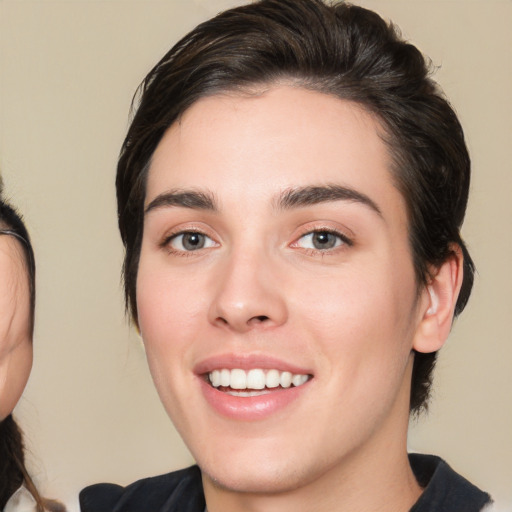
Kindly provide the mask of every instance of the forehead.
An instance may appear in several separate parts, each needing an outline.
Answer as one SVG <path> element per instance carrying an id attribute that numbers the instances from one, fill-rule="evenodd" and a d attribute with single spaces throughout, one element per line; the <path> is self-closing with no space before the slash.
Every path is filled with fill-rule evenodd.
<path id="1" fill-rule="evenodd" d="M 377 119 L 358 104 L 322 93 L 291 86 L 277 86 L 256 94 L 221 94 L 201 99 L 194 104 L 167 131 L 153 155 L 147 184 L 146 205 L 167 189 L 199 187 L 210 189 L 216 194 L 256 200 L 280 190 L 320 184 L 337 184 L 356 189 L 382 203 L 402 203 L 401 195 L 393 184 L 393 178 L 390 172 L 391 162 L 387 147 L 381 136 L 383 130 Z"/>

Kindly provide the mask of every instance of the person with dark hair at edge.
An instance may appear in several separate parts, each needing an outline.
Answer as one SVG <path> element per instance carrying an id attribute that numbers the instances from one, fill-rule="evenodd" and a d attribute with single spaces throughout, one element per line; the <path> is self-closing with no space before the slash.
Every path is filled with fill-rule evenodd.
<path id="1" fill-rule="evenodd" d="M 226 11 L 194 28 L 159 61 L 140 86 L 136 112 L 121 150 L 116 179 L 119 226 L 125 249 L 123 273 L 127 306 L 144 342 L 149 365 L 161 402 L 196 460 L 197 466 L 123 486 L 95 484 L 80 492 L 82 512 L 120 512 L 349 511 L 474 512 L 488 508 L 492 499 L 434 455 L 407 454 L 408 420 L 427 406 L 437 352 L 447 340 L 454 317 L 463 311 L 472 289 L 474 266 L 460 233 L 468 197 L 471 164 L 458 117 L 431 76 L 428 62 L 416 47 L 402 39 L 397 29 L 372 11 L 343 2 L 325 3 L 320 0 L 263 0 Z"/>
<path id="2" fill-rule="evenodd" d="M 65 508 L 58 502 L 41 497 L 25 466 L 23 439 L 21 431 L 13 417 L 12 412 L 22 393 L 28 379 L 32 365 L 35 300 L 35 263 L 33 250 L 27 230 L 20 215 L 3 198 L 3 188 L 0 178 L 0 510 L 4 512 L 64 512 Z"/>

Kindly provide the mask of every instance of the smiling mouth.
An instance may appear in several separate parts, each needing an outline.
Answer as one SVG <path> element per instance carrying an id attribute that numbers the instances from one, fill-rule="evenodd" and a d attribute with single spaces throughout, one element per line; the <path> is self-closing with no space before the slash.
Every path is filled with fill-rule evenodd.
<path id="1" fill-rule="evenodd" d="M 276 369 L 262 370 L 264 369 L 253 369 L 246 371 L 242 369 L 216 369 L 207 374 L 208 380 L 212 387 L 216 388 L 221 391 L 234 396 L 248 397 L 266 394 L 278 389 L 285 389 L 293 387 L 300 387 L 313 377 L 307 374 L 293 374 L 287 371 L 280 371 Z"/>

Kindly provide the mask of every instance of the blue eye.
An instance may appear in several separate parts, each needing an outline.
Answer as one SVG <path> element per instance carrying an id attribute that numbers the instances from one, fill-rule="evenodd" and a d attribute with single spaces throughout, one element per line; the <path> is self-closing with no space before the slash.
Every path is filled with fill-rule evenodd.
<path id="1" fill-rule="evenodd" d="M 178 251 L 184 251 L 189 252 L 211 247 L 215 245 L 214 241 L 203 233 L 191 231 L 192 232 L 183 232 L 172 236 L 169 241 L 171 248 Z"/>
<path id="2" fill-rule="evenodd" d="M 306 249 L 321 250 L 327 250 L 335 248 L 349 242 L 343 236 L 329 231 L 323 231 L 314 231 L 302 236 L 297 243 L 298 246 Z"/>

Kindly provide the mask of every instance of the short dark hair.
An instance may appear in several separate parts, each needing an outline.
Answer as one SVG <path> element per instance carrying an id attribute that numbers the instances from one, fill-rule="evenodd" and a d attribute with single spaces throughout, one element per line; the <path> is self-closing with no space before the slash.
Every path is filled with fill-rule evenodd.
<path id="1" fill-rule="evenodd" d="M 198 99 L 218 93 L 232 91 L 246 92 L 258 87 L 283 82 L 332 95 L 358 103 L 378 118 L 385 132 L 383 136 L 392 158 L 392 172 L 395 183 L 406 201 L 413 261 L 419 289 L 428 282 L 431 271 L 447 259 L 458 245 L 464 256 L 464 279 L 455 310 L 456 315 L 462 311 L 469 297 L 473 282 L 474 266 L 459 232 L 465 214 L 470 180 L 470 161 L 461 126 L 454 111 L 431 76 L 431 65 L 416 47 L 403 40 L 397 28 L 372 11 L 343 2 L 327 4 L 320 0 L 264 0 L 226 11 L 198 26 L 175 45 L 147 75 L 134 99 L 138 106 L 120 154 L 116 179 L 119 227 L 126 252 L 123 270 L 126 304 L 137 323 L 136 280 L 143 230 L 143 209 L 147 175 L 152 155 L 166 130 Z M 436 354 L 415 353 L 410 410 L 415 413 L 427 404 Z"/>

